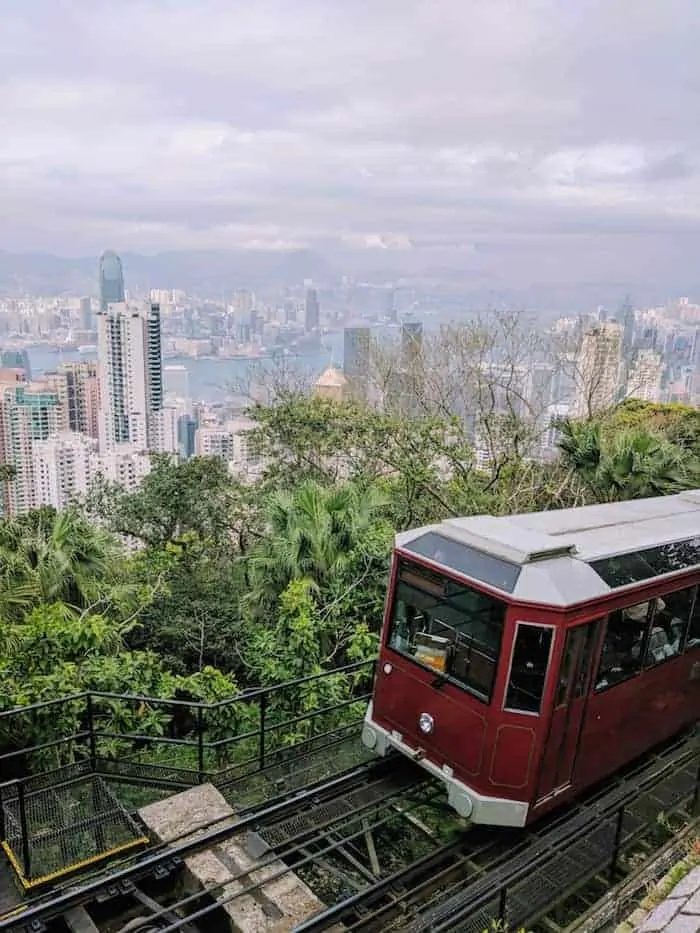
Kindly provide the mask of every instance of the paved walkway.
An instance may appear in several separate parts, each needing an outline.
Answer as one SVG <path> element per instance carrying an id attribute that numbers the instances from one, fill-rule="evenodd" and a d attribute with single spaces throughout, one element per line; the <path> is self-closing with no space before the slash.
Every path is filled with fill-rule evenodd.
<path id="1" fill-rule="evenodd" d="M 635 928 L 635 933 L 695 933 L 700 933 L 700 866 L 697 866 L 681 879 L 669 893 L 664 901 L 654 908 Z"/>

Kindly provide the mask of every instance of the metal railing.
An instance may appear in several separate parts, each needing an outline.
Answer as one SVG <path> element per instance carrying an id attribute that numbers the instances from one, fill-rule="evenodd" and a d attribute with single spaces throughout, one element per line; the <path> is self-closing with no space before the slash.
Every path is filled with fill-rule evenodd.
<path id="1" fill-rule="evenodd" d="M 51 824 L 39 803 L 49 793 L 55 798 L 57 789 L 84 786 L 96 777 L 123 784 L 179 790 L 209 781 L 222 788 L 275 768 L 292 766 L 300 757 L 333 744 L 357 729 L 370 695 L 374 661 L 365 661 L 269 687 L 253 689 L 211 704 L 188 698 L 165 699 L 140 695 L 90 691 L 0 712 L 0 749 L 0 776 L 10 779 L 0 783 L 0 843 L 24 884 L 32 884 L 38 873 L 36 851 L 40 840 L 52 839 L 62 827 Z M 72 801 L 56 808 L 55 820 L 68 832 L 71 820 L 62 816 L 76 804 Z M 61 835 L 60 846 L 71 848 Z"/>

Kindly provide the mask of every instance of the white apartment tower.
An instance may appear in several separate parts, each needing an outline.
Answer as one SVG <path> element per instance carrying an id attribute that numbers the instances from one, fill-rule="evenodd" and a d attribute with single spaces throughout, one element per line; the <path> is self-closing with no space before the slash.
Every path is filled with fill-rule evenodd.
<path id="1" fill-rule="evenodd" d="M 637 353 L 634 361 L 630 367 L 627 384 L 627 396 L 651 402 L 659 402 L 661 398 L 661 385 L 664 366 L 661 355 L 652 349 L 640 349 Z"/>
<path id="2" fill-rule="evenodd" d="M 596 325 L 583 334 L 580 351 L 577 357 L 577 365 L 575 398 L 572 413 L 573 417 L 588 417 L 615 405 L 619 398 L 622 369 L 622 351 L 623 335 L 621 326 L 613 321 Z"/>
<path id="3" fill-rule="evenodd" d="M 99 436 L 101 452 L 107 452 L 121 445 L 127 444 L 142 452 L 154 448 L 154 414 L 163 408 L 163 388 L 160 310 L 158 304 L 150 303 L 135 305 L 120 302 L 107 305 L 107 310 L 98 314 L 98 359 L 100 387 L 100 401 Z"/>
<path id="4" fill-rule="evenodd" d="M 41 506 L 45 505 L 52 506 L 58 510 L 64 509 L 81 496 L 89 491 L 95 467 L 95 441 L 72 431 L 62 431 L 42 441 L 35 442 L 33 451 L 36 505 Z"/>

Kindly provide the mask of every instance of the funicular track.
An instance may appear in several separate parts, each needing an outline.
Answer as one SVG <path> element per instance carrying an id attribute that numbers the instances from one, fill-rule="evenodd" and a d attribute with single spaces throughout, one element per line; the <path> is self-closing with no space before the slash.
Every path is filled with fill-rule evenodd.
<path id="1" fill-rule="evenodd" d="M 327 930 L 341 922 L 345 930 L 360 931 L 401 930 L 410 933 L 481 933 L 496 918 L 507 922 L 510 930 L 540 922 L 551 910 L 597 875 L 607 872 L 612 880 L 620 853 L 649 828 L 660 812 L 668 812 L 697 797 L 700 746 L 695 736 L 680 740 L 628 772 L 616 784 L 598 790 L 564 812 L 521 832 L 473 828 L 461 843 L 446 848 L 376 884 L 297 927 L 297 933 Z"/>
<path id="2" fill-rule="evenodd" d="M 476 826 L 408 866 L 383 878 L 365 870 L 365 884 L 352 895 L 298 926 L 299 933 L 342 928 L 355 931 L 406 930 L 412 931 L 482 931 L 493 918 L 504 918 L 512 926 L 536 923 L 575 889 L 595 875 L 611 870 L 622 847 L 645 831 L 660 812 L 669 811 L 697 795 L 699 745 L 695 737 L 681 739 L 573 806 L 525 831 Z M 256 837 L 258 867 L 278 865 L 276 877 L 314 865 L 329 866 L 328 857 L 340 855 L 395 817 L 399 797 L 402 813 L 440 798 L 443 790 L 403 757 L 370 763 L 258 809 L 241 812 L 235 826 L 212 826 L 196 840 L 178 841 L 129 859 L 118 869 L 52 893 L 13 916 L 0 918 L 0 931 L 42 930 L 42 924 L 75 908 L 112 895 L 129 896 L 144 904 L 144 915 L 159 925 L 152 929 L 192 931 L 210 928 L 220 906 L 239 897 L 258 894 L 271 877 L 255 882 L 241 871 L 237 892 L 223 896 L 220 888 L 212 888 L 163 907 L 145 897 L 135 884 L 178 867 L 185 856 L 215 847 L 232 835 L 248 832 Z"/>
<path id="3" fill-rule="evenodd" d="M 416 790 L 429 783 L 425 773 L 403 758 L 368 762 L 333 778 L 284 795 L 261 808 L 251 807 L 239 811 L 235 823 L 214 821 L 195 839 L 179 838 L 166 845 L 155 845 L 144 853 L 124 859 L 119 866 L 78 882 L 68 882 L 35 898 L 28 904 L 0 917 L 0 930 L 41 930 L 40 924 L 103 896 L 105 891 L 128 892 L 139 880 L 177 869 L 185 857 L 215 847 L 235 835 L 254 831 L 264 841 L 270 852 L 291 854 L 304 842 L 337 823 L 361 817 L 373 825 L 381 812 L 399 795 L 411 789 Z M 211 892 L 205 892 L 190 900 L 200 899 Z M 278 854 L 272 854 L 268 861 L 277 860 Z M 270 844 L 264 839 L 269 834 Z"/>

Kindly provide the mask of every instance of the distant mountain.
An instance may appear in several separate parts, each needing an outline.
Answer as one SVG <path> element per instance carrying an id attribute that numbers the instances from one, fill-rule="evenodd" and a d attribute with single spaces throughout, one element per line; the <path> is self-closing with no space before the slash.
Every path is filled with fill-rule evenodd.
<path id="1" fill-rule="evenodd" d="M 238 250 L 222 252 L 172 252 L 149 255 L 125 252 L 121 254 L 127 290 L 137 291 L 152 288 L 181 288 L 191 293 L 212 297 L 227 294 L 237 288 L 298 284 L 306 278 L 322 280 L 332 273 L 326 261 L 312 250 L 285 251 Z M 0 251 L 0 294 L 17 296 L 21 294 L 71 295 L 96 294 L 98 277 L 98 257 L 73 259 L 44 254 L 14 254 Z"/>
<path id="2" fill-rule="evenodd" d="M 121 254 L 127 290 L 144 291 L 150 288 L 181 288 L 191 294 L 216 299 L 227 297 L 237 288 L 259 289 L 299 285 L 308 278 L 321 287 L 337 285 L 342 276 L 377 285 L 392 283 L 397 287 L 414 287 L 421 293 L 446 298 L 446 306 L 466 309 L 503 307 L 536 309 L 548 313 L 588 311 L 600 304 L 615 309 L 629 293 L 637 303 L 659 304 L 676 294 L 700 295 L 700 285 L 686 280 L 655 281 L 647 267 L 638 270 L 634 280 L 605 278 L 612 271 L 593 268 L 590 276 L 565 268 L 538 265 L 539 251 L 521 257 L 499 244 L 466 243 L 462 245 L 416 243 L 406 239 L 379 236 L 367 238 L 324 239 L 312 242 L 307 250 L 241 249 L 165 252 L 151 255 L 125 252 Z M 99 256 L 74 259 L 41 253 L 15 254 L 0 251 L 0 295 L 97 295 Z"/>

